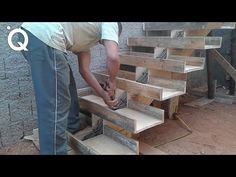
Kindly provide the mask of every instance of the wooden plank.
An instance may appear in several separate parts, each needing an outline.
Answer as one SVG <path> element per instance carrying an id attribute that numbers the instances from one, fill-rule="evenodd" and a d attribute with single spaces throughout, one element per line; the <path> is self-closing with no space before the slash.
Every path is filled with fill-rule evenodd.
<path id="1" fill-rule="evenodd" d="M 184 33 L 185 38 L 187 36 L 207 36 L 211 30 L 207 29 L 201 29 L 199 30 L 186 30 Z"/>
<path id="2" fill-rule="evenodd" d="M 188 30 L 193 29 L 191 30 L 200 29 L 231 29 L 235 28 L 235 23 L 233 22 L 145 22 L 143 26 L 143 30 L 147 31 L 164 30 L 174 30 L 172 29 L 179 30 Z"/>
<path id="3" fill-rule="evenodd" d="M 120 127 L 113 124 L 112 123 L 105 120 L 103 122 L 104 127 L 105 126 L 107 126 L 115 131 L 119 132 L 119 133 L 128 138 L 132 139 L 137 140 L 139 135 L 141 134 L 139 133 L 135 133 L 135 134 L 124 129 Z"/>
<path id="4" fill-rule="evenodd" d="M 183 95 L 186 93 L 184 92 L 172 89 L 165 89 L 164 88 L 163 93 L 162 101 L 169 99 L 170 99 L 177 96 Z"/>
<path id="5" fill-rule="evenodd" d="M 131 99 L 129 99 L 128 102 L 128 108 L 132 108 L 131 109 L 139 111 L 145 114 L 153 117 L 160 120 L 163 124 L 164 120 L 164 110 L 157 108 L 142 104 L 135 101 Z"/>
<path id="6" fill-rule="evenodd" d="M 149 72 L 149 76 L 152 77 L 167 79 L 180 80 L 185 80 L 186 82 L 187 78 L 187 74 L 185 73 L 177 73 L 166 71 L 150 69 Z"/>
<path id="7" fill-rule="evenodd" d="M 140 154 L 143 155 L 166 155 L 168 154 L 164 152 L 145 143 L 140 141 L 139 142 Z"/>
<path id="8" fill-rule="evenodd" d="M 130 80 L 135 80 L 136 78 L 136 77 L 135 73 L 127 71 L 121 70 L 119 70 L 117 76 L 121 78 L 124 78 Z"/>
<path id="9" fill-rule="evenodd" d="M 162 87 L 176 90 L 184 92 L 186 92 L 186 81 L 181 80 L 165 79 L 161 78 L 157 78 L 150 76 L 149 75 L 148 82 L 149 84 L 156 85 Z"/>
<path id="10" fill-rule="evenodd" d="M 130 92 L 128 96 L 131 98 L 129 99 L 131 99 L 142 104 L 149 105 L 152 103 L 153 99 L 140 95 L 136 94 L 130 94 Z"/>
<path id="11" fill-rule="evenodd" d="M 132 132 L 134 133 L 138 133 L 145 130 L 155 126 L 163 123 L 162 120 L 157 119 L 156 116 L 151 116 L 144 113 L 140 111 L 137 111 L 133 109 L 127 108 L 124 108 L 116 110 L 116 112 L 125 117 L 129 117 L 136 121 L 136 130 Z"/>
<path id="12" fill-rule="evenodd" d="M 82 130 L 77 132 L 78 133 L 73 134 L 73 136 L 76 136 L 74 137 L 80 140 L 83 140 L 84 137 L 89 134 L 93 132 L 93 130 L 91 126 L 90 126 L 86 127 L 86 128 Z"/>
<path id="13" fill-rule="evenodd" d="M 131 55 L 135 57 L 135 56 L 140 57 L 140 56 L 146 58 L 144 57 L 149 58 L 154 58 L 154 54 L 153 53 L 141 52 L 127 51 L 123 51 L 125 52 L 120 52 L 119 55 L 119 57 L 121 57 L 125 55 Z"/>
<path id="14" fill-rule="evenodd" d="M 175 96 L 177 97 L 174 97 L 165 101 L 166 102 L 163 102 L 162 108 L 165 110 L 166 114 L 167 117 L 171 119 L 173 118 L 173 114 L 176 113 L 177 113 L 179 104 L 178 105 L 179 101 L 179 96 Z"/>
<path id="15" fill-rule="evenodd" d="M 102 98 L 99 97 L 94 95 L 89 95 L 80 98 L 80 109 L 82 110 L 86 110 L 98 116 L 115 124 L 119 126 L 132 132 L 134 132 L 136 129 L 136 121 L 128 117 L 124 116 L 113 110 L 109 109 L 107 105 L 103 102 Z"/>
<path id="16" fill-rule="evenodd" d="M 185 56 L 192 56 L 194 51 L 193 49 L 183 49 L 171 48 L 173 49 L 169 49 L 169 51 L 170 55 L 174 55 Z"/>
<path id="17" fill-rule="evenodd" d="M 170 54 L 169 59 L 180 60 L 182 60 L 186 62 L 186 65 L 199 66 L 203 67 L 205 63 L 205 58 L 203 57 L 199 57 L 183 56 L 175 55 L 171 55 Z"/>
<path id="18" fill-rule="evenodd" d="M 82 142 L 87 146 L 91 148 L 92 146 L 94 150 L 95 148 L 97 152 L 102 155 L 136 155 L 136 152 L 133 151 L 128 148 L 128 147 L 121 144 L 115 141 L 111 138 L 107 136 L 102 134 L 103 135 L 99 135 L 90 139 L 88 139 Z"/>
<path id="19" fill-rule="evenodd" d="M 210 50 L 209 52 L 209 56 L 210 58 L 214 58 L 222 67 L 236 82 L 236 70 L 222 55 L 216 50 Z"/>
<path id="20" fill-rule="evenodd" d="M 71 146 L 73 150 L 82 154 L 91 155 L 97 155 L 100 153 L 98 152 L 94 149 L 92 147 L 88 146 L 82 141 L 78 139 L 73 135 L 71 133 L 67 132 L 68 139 L 68 143 L 70 147 Z"/>
<path id="21" fill-rule="evenodd" d="M 130 53 L 124 53 L 120 55 L 120 60 L 121 64 L 131 65 L 135 66 L 148 68 L 155 69 L 171 71 L 176 72 L 184 72 L 185 66 L 185 60 L 177 60 L 179 61 L 173 60 L 168 58 L 168 59 L 163 60 L 160 58 L 149 57 L 145 56 L 145 53 L 140 53 L 140 55 L 133 55 L 132 52 L 128 52 Z"/>
<path id="22" fill-rule="evenodd" d="M 117 77 L 116 80 L 117 89 L 118 88 L 134 94 L 138 94 L 155 99 L 160 100 L 162 99 L 162 96 L 163 88 L 155 86 L 148 84 L 144 84 L 129 80 Z M 103 83 L 108 79 L 108 75 L 97 72 L 98 73 L 93 72 L 94 75 L 99 82 L 99 83 Z"/>
<path id="23" fill-rule="evenodd" d="M 138 141 L 136 141 L 132 139 L 128 138 L 117 132 L 113 130 L 107 126 L 105 124 L 104 129 L 104 135 L 108 136 L 109 137 L 115 141 L 127 147 L 131 150 L 137 154 L 139 154 L 139 145 Z"/>
<path id="24" fill-rule="evenodd" d="M 114 124 L 119 126 L 129 131 L 134 133 L 138 133 L 150 127 L 152 127 L 161 123 L 163 122 L 158 119 L 156 117 L 158 116 L 162 116 L 157 114 L 155 118 L 152 116 L 145 114 L 139 110 L 139 111 L 129 108 L 125 108 L 119 109 L 114 111 L 110 109 L 103 103 L 102 99 L 98 97 L 93 95 L 88 95 L 90 96 L 81 97 L 80 100 L 80 104 L 81 110 L 85 109 L 98 116 L 101 118 L 111 122 Z"/>
<path id="25" fill-rule="evenodd" d="M 181 38 L 161 37 L 130 37 L 132 38 L 128 38 L 127 44 L 130 46 L 141 46 L 154 47 L 173 48 L 196 49 L 209 49 L 220 48 L 222 39 L 221 37 L 187 37 Z"/>

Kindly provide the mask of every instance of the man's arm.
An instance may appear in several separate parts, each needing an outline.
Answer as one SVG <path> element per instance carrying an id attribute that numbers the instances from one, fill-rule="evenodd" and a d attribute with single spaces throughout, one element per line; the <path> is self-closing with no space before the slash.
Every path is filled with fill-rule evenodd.
<path id="1" fill-rule="evenodd" d="M 88 85 L 92 87 L 99 96 L 103 98 L 104 102 L 110 107 L 114 109 L 117 104 L 117 100 L 111 100 L 111 99 L 108 93 L 105 91 L 103 89 L 98 82 L 94 76 L 91 72 L 89 68 L 89 66 L 91 62 L 90 52 L 80 52 L 78 55 L 77 53 L 78 57 L 79 67 L 79 71 L 81 75 L 88 84 Z"/>
<path id="2" fill-rule="evenodd" d="M 109 83 L 108 93 L 109 91 L 109 96 L 113 97 L 115 93 L 116 85 L 116 77 L 119 70 L 120 64 L 118 52 L 118 46 L 116 42 L 108 40 L 104 40 L 103 43 L 105 47 L 107 58 L 107 67 L 109 76 L 108 85 Z"/>

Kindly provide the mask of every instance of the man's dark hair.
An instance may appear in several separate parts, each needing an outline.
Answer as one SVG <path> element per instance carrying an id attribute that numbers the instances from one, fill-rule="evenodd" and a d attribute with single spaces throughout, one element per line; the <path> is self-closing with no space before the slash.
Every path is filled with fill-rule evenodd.
<path id="1" fill-rule="evenodd" d="M 119 35 L 120 36 L 122 32 L 122 26 L 121 22 L 116 22 L 118 23 Z"/>

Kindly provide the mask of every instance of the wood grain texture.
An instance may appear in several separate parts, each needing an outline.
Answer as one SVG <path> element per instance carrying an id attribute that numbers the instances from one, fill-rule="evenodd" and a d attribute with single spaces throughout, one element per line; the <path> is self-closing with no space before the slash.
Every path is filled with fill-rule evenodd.
<path id="1" fill-rule="evenodd" d="M 139 154 L 139 145 L 138 141 L 136 141 L 132 139 L 128 138 L 114 130 L 105 125 L 104 126 L 104 135 L 105 135 L 109 137 L 115 141 L 127 147 L 131 150 L 137 154 Z"/>
<path id="2" fill-rule="evenodd" d="M 118 88 L 134 94 L 138 94 L 155 99 L 161 100 L 162 98 L 162 96 L 163 88 L 156 86 L 155 86 L 148 84 L 144 84 L 134 81 L 129 80 L 122 78 L 117 77 L 116 80 L 117 89 Z M 100 83 L 102 83 L 108 79 L 108 75 L 96 72 L 95 74 L 95 72 L 93 73 L 96 78 L 99 82 Z"/>
<path id="3" fill-rule="evenodd" d="M 220 48 L 222 39 L 221 37 L 187 37 L 181 38 L 161 37 L 130 37 L 132 38 L 128 38 L 127 44 L 130 46 L 140 46 L 153 47 L 172 48 L 191 49 L 209 49 Z"/>
<path id="4" fill-rule="evenodd" d="M 174 30 L 172 29 L 179 30 L 191 30 L 208 29 L 231 29 L 235 28 L 235 23 L 233 22 L 146 22 L 145 24 L 144 22 L 143 29 L 146 31 L 164 30 Z"/>

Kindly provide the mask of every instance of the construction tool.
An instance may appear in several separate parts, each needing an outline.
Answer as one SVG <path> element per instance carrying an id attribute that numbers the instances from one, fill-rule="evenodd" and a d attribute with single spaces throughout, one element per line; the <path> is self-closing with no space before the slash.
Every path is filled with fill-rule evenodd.
<path id="1" fill-rule="evenodd" d="M 112 97 L 111 95 L 111 100 L 117 99 L 118 101 L 118 105 L 117 103 L 116 107 L 110 109 L 115 110 L 120 109 L 126 107 L 127 105 L 126 101 L 127 97 L 126 93 L 125 92 L 118 96 L 120 97 L 116 98 L 116 90 L 114 90 L 114 93 Z M 107 80 L 105 83 L 100 84 L 102 88 L 106 91 L 110 90 L 109 89 L 109 84 Z"/>

